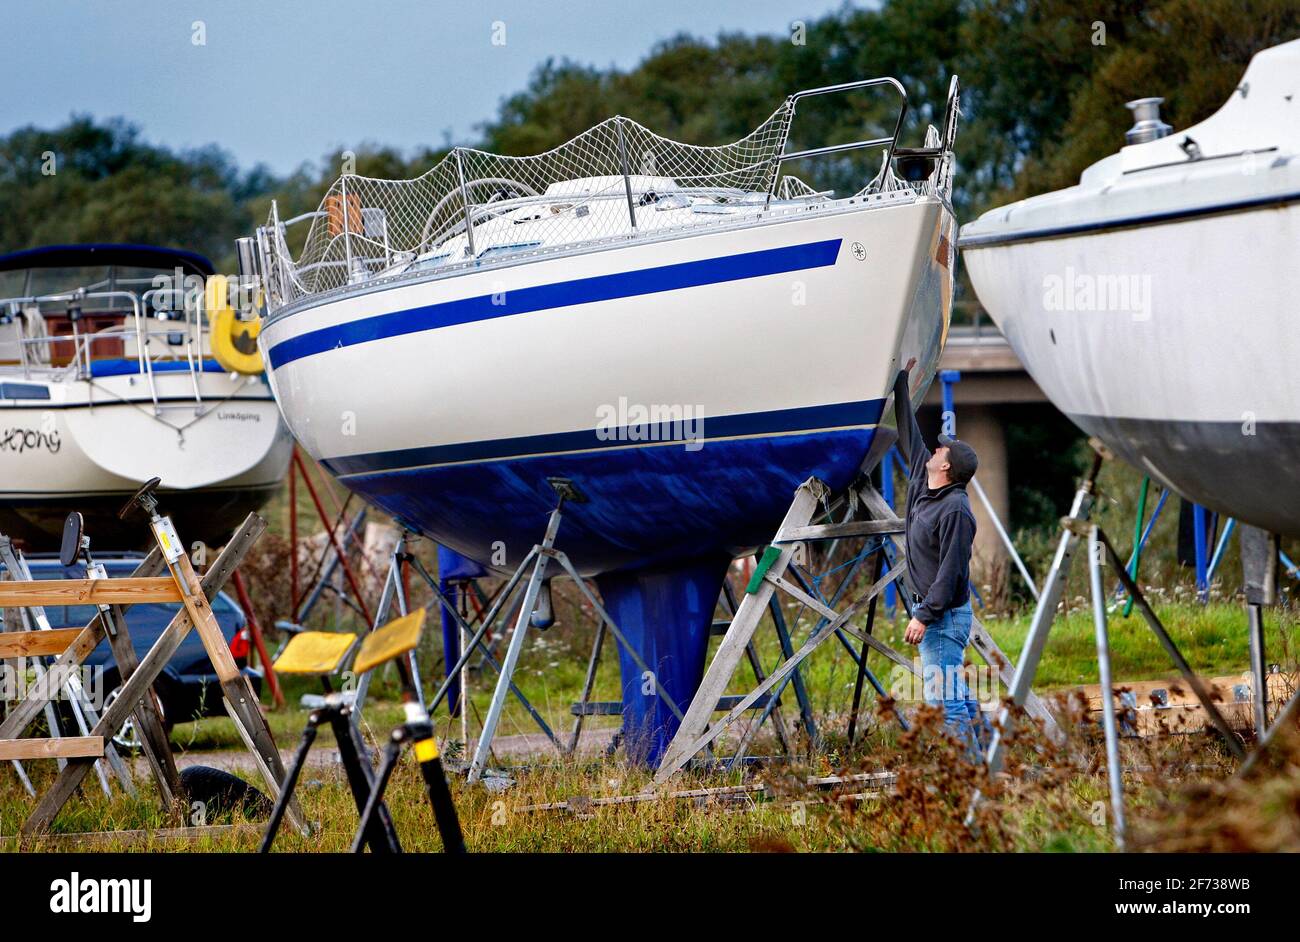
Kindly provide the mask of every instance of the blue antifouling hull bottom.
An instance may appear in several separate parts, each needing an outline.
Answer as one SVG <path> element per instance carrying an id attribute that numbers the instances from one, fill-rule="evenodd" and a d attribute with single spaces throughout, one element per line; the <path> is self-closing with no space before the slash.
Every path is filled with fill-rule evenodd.
<path id="1" fill-rule="evenodd" d="M 681 710 L 686 710 L 702 677 L 710 623 L 729 559 L 772 538 L 799 484 L 813 476 L 837 493 L 851 483 L 871 447 L 883 400 L 850 407 L 848 427 L 708 440 L 705 446 L 693 451 L 678 443 L 602 447 L 592 450 L 384 470 L 342 477 L 344 484 L 393 515 L 400 522 L 502 576 L 514 570 L 543 535 L 558 498 L 550 480 L 566 477 L 586 499 L 565 503 L 555 548 L 565 553 L 581 576 L 594 576 L 608 611 Z M 620 650 L 623 684 L 623 713 L 630 757 L 654 765 L 676 730 L 676 717 L 656 696 L 631 658 Z M 452 618 L 443 622 L 448 663 L 454 663 L 457 640 Z M 547 574 L 559 576 L 554 563 Z"/>
<path id="2" fill-rule="evenodd" d="M 713 614 L 730 559 L 721 553 L 674 567 L 602 574 L 595 578 L 607 611 L 668 696 L 685 712 L 703 676 Z M 655 767 L 680 724 L 670 708 L 656 693 L 653 678 L 648 678 L 622 645 L 618 645 L 622 688 L 624 749 L 630 761 Z"/>

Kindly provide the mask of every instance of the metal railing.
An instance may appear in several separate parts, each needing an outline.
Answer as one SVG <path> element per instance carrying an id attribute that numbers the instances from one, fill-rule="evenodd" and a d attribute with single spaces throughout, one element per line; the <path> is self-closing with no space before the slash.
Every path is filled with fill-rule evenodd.
<path id="1" fill-rule="evenodd" d="M 154 362 L 181 360 L 178 356 L 152 356 L 149 351 L 151 337 L 171 337 L 181 328 L 184 332 L 184 356 L 196 403 L 203 402 L 197 375 L 203 370 L 204 320 L 197 302 L 191 303 L 184 289 L 161 287 L 140 293 L 124 290 L 93 291 L 81 290 L 0 299 L 0 311 L 7 312 L 9 324 L 23 324 L 33 307 L 45 318 L 40 306 L 62 305 L 71 325 L 71 333 L 24 336 L 21 326 L 13 337 L 0 339 L 0 345 L 18 347 L 18 367 L 26 380 L 39 373 L 82 379 L 93 378 L 92 362 L 103 358 L 94 356 L 95 345 L 120 340 L 125 354 L 127 340 L 134 339 L 139 373 L 146 377 L 155 409 L 160 408 L 154 372 Z M 117 307 L 92 313 L 123 316 L 123 323 L 92 332 L 82 332 L 80 307 L 95 302 L 113 302 Z M 144 311 L 151 307 L 161 313 L 183 315 L 183 321 L 159 321 L 170 326 L 154 329 L 151 317 Z M 66 364 L 56 364 L 59 345 L 72 345 L 71 355 Z M 177 294 L 183 299 L 179 308 L 167 303 L 168 296 L 174 301 Z"/>
<path id="2" fill-rule="evenodd" d="M 885 167 L 892 165 L 894 151 L 908 110 L 908 98 L 906 90 L 902 84 L 892 77 L 882 77 L 874 79 L 862 80 L 800 91 L 793 94 L 787 99 L 793 120 L 798 101 L 805 98 L 846 92 L 885 85 L 893 87 L 902 98 L 892 135 L 871 139 L 807 149 L 788 154 L 782 153 L 777 159 L 778 166 L 787 162 L 815 156 L 834 154 L 859 149 L 888 145 Z"/>
<path id="3" fill-rule="evenodd" d="M 400 277 L 420 271 L 481 263 L 487 252 L 553 251 L 605 240 L 635 238 L 682 228 L 719 224 L 720 216 L 764 213 L 776 201 L 784 204 L 832 198 L 780 173 L 792 161 L 876 147 L 886 148 L 882 169 L 858 194 L 903 189 L 891 169 L 909 106 L 905 86 L 890 76 L 797 91 L 748 137 L 721 147 L 699 147 L 669 140 L 622 116 L 611 118 L 545 154 L 515 158 L 457 146 L 422 176 L 401 182 L 343 174 L 330 189 L 316 210 L 282 221 L 274 201 L 267 223 L 256 231 L 256 276 L 267 288 L 267 307 L 271 311 L 302 298 L 380 277 Z M 901 99 L 891 134 L 784 153 L 798 104 L 808 98 L 878 88 L 892 88 Z M 943 135 L 930 131 L 948 149 L 955 132 L 956 82 L 953 78 Z M 685 213 L 656 215 L 647 208 L 667 195 L 688 200 Z M 289 250 L 288 230 L 307 224 L 298 255 Z M 542 233 L 530 239 L 519 237 L 523 232 Z M 626 211 L 612 212 L 616 200 Z"/>

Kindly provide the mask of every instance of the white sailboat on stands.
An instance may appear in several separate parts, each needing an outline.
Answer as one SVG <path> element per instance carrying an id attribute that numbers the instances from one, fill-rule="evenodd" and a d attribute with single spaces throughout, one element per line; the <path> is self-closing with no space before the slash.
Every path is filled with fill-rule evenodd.
<path id="1" fill-rule="evenodd" d="M 412 528 L 484 565 L 507 571 L 539 540 L 557 500 L 550 479 L 569 479 L 587 500 L 568 507 L 555 545 L 598 584 L 610 614 L 674 701 L 688 703 L 701 679 L 715 601 L 731 558 L 770 538 L 801 482 L 814 475 L 839 492 L 862 473 L 898 367 L 916 357 L 920 396 L 933 375 L 948 324 L 953 284 L 955 226 L 950 200 L 958 87 L 953 80 L 942 132 L 930 127 L 923 148 L 898 147 L 907 95 L 896 79 L 882 78 L 796 93 L 750 135 L 730 145 L 703 148 L 670 141 L 623 117 L 611 118 L 545 155 L 512 158 L 459 147 L 424 175 L 404 182 L 343 176 L 314 213 L 282 223 L 276 211 L 257 235 L 260 280 L 267 288 L 267 315 L 260 337 L 277 399 L 295 437 L 341 481 Z M 903 99 L 890 133 L 872 139 L 785 154 L 795 108 L 807 97 L 869 88 L 895 92 Z M 622 650 L 625 743 L 632 757 L 654 763 L 677 726 L 661 699 L 645 695 L 637 664 Z M 882 150 L 881 171 L 848 196 L 816 192 L 781 169 L 792 160 L 861 148 Z"/>
<path id="2" fill-rule="evenodd" d="M 996 208 L 962 229 L 961 248 L 980 299 L 1035 380 L 1062 411 L 1138 468 L 1203 506 L 1275 533 L 1300 536 L 1300 339 L 1295 317 L 1300 280 L 1300 39 L 1258 53 L 1224 106 L 1200 123 L 1176 133 L 1158 117 L 1159 98 L 1130 103 L 1138 120 L 1125 147 L 1086 169 L 1077 186 Z"/>
<path id="3" fill-rule="evenodd" d="M 0 531 L 34 550 L 57 549 L 66 513 L 79 510 L 99 547 L 130 550 L 149 540 L 138 524 L 121 522 L 116 512 L 144 481 L 160 476 L 168 509 L 187 538 L 221 546 L 241 520 L 272 497 L 287 470 L 292 444 L 265 379 L 252 331 L 240 327 L 208 259 L 188 251 L 139 245 L 97 244 L 41 247 L 0 257 Z"/>

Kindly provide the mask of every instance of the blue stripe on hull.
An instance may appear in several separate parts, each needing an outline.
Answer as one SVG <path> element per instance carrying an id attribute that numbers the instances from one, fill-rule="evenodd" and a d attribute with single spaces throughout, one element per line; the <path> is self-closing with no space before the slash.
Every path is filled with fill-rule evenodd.
<path id="1" fill-rule="evenodd" d="M 660 431 L 658 425 L 642 426 L 623 426 L 599 431 L 593 428 L 576 431 L 405 449 L 322 459 L 321 463 L 336 476 L 341 476 L 413 468 L 419 466 L 571 452 L 627 448 L 630 443 L 654 442 Z M 779 435 L 794 432 L 877 424 L 883 411 L 884 399 L 853 402 L 718 417 L 700 416 L 698 428 L 686 422 L 687 436 L 693 427 L 703 438 L 692 443 L 702 449 L 710 447 L 709 440 L 761 435 Z M 678 429 L 673 437 L 683 443 L 669 447 L 685 447 L 683 433 Z"/>
<path id="2" fill-rule="evenodd" d="M 638 296 L 835 265 L 842 239 L 836 239 L 572 280 L 461 299 L 377 315 L 307 332 L 278 342 L 267 353 L 273 370 L 288 363 L 329 350 L 419 332 L 531 312 Z"/>

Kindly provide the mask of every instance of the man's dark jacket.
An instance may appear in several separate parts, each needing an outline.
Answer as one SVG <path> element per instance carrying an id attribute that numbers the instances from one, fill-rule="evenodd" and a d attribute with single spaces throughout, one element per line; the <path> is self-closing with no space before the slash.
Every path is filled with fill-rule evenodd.
<path id="1" fill-rule="evenodd" d="M 907 582 L 911 591 L 923 601 L 913 605 L 912 615 L 927 626 L 939 619 L 946 610 L 961 606 L 969 600 L 969 566 L 976 525 L 964 484 L 950 484 L 933 491 L 929 488 L 926 464 L 933 455 L 925 446 L 910 402 L 907 371 L 900 371 L 894 385 L 895 412 L 899 436 L 898 448 L 907 464 L 909 477 L 905 518 L 906 524 Z"/>

